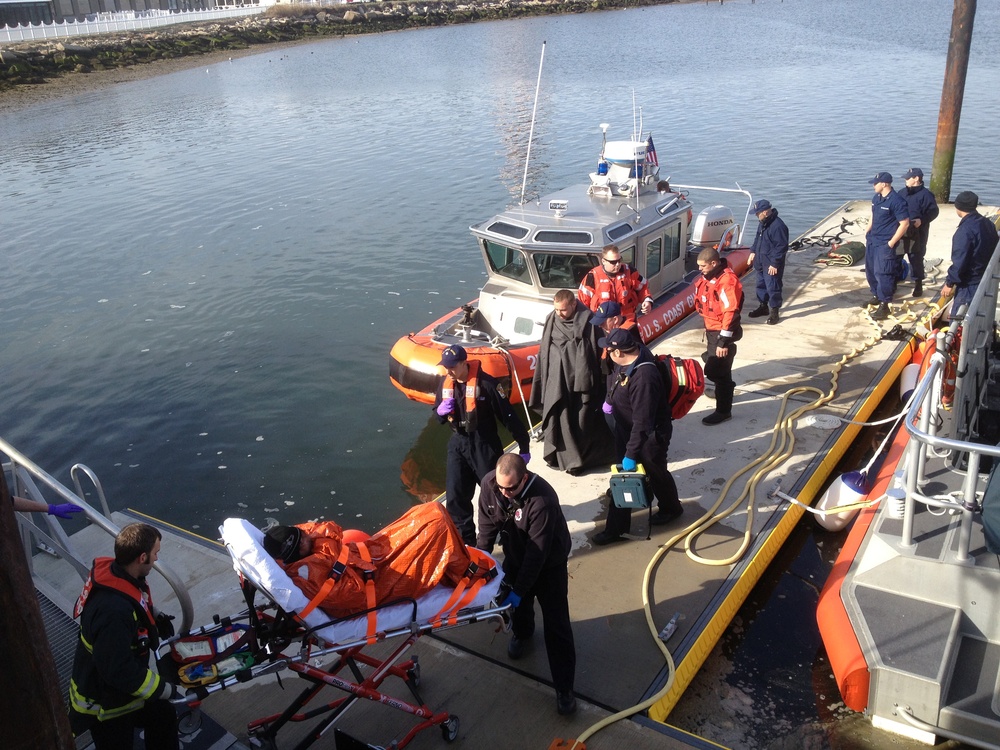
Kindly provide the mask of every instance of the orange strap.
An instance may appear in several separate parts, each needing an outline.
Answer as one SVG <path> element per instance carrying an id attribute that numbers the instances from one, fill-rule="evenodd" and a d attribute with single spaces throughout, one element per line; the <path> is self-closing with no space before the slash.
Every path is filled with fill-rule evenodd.
<path id="1" fill-rule="evenodd" d="M 303 608 L 297 615 L 303 619 L 315 609 L 326 597 L 338 582 L 344 571 L 349 555 L 349 549 L 348 544 L 344 543 L 341 547 L 340 553 L 336 562 L 328 578 L 305 608 Z"/>
<path id="2" fill-rule="evenodd" d="M 496 577 L 495 562 L 492 557 L 477 548 L 469 547 L 467 551 L 472 561 L 469 569 L 455 588 L 452 594 L 441 609 L 430 622 L 433 627 L 440 627 L 442 623 L 442 617 L 447 615 L 449 625 L 454 625 L 457 621 L 458 612 L 468 606 L 475 599 L 484 584 Z"/>
<path id="3" fill-rule="evenodd" d="M 366 639 L 368 644 L 372 644 L 376 642 L 377 622 L 377 612 L 375 611 L 376 601 L 376 595 L 374 579 L 374 567 L 363 572 L 365 583 L 366 600 L 368 611 L 367 618 L 368 624 L 367 637 Z M 371 564 L 372 559 L 369 551 L 365 542 L 358 542 L 356 546 L 360 555 L 365 563 Z"/>

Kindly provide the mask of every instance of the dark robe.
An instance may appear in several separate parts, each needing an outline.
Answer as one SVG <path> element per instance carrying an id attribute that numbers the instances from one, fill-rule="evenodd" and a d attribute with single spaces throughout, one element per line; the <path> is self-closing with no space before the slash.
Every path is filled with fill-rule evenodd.
<path id="1" fill-rule="evenodd" d="M 553 311 L 546 320 L 541 340 L 529 406 L 541 413 L 544 436 L 544 460 L 550 465 L 565 470 L 586 468 L 599 465 L 609 466 L 613 460 L 613 440 L 602 412 L 605 388 L 601 365 L 601 350 L 597 342 L 604 332 L 589 323 L 590 312 L 584 305 L 578 303 L 577 312 L 572 320 L 566 321 Z"/>

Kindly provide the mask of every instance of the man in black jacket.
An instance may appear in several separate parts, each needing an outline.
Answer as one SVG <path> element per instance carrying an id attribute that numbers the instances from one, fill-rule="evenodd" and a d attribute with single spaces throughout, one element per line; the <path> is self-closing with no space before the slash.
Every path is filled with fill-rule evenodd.
<path id="1" fill-rule="evenodd" d="M 544 479 L 528 471 L 523 460 L 517 454 L 504 454 L 497 462 L 496 470 L 484 476 L 479 499 L 479 531 L 476 546 L 491 553 L 498 538 L 504 552 L 504 584 L 511 586 L 505 601 L 514 607 L 511 640 L 508 647 L 508 658 L 517 659 L 523 655 L 535 629 L 534 599 L 538 600 L 542 613 L 545 644 L 552 678 L 557 694 L 557 712 L 571 715 L 577 708 L 573 693 L 576 657 L 568 605 L 568 558 L 571 548 L 569 530 L 555 491 Z"/>
<path id="2" fill-rule="evenodd" d="M 70 691 L 71 725 L 76 735 L 90 729 L 96 750 L 132 750 L 134 727 L 145 727 L 146 750 L 178 750 L 178 738 L 175 710 L 168 700 L 179 692 L 177 688 L 163 679 L 151 666 L 151 654 L 155 655 L 161 629 L 170 623 L 155 613 L 146 579 L 158 557 L 161 536 L 158 530 L 148 524 L 134 523 L 123 528 L 115 539 L 115 558 L 96 558 L 91 574 L 75 607 L 74 615 L 80 618 L 80 633 L 74 661 Z"/>
<path id="3" fill-rule="evenodd" d="M 616 366 L 608 379 L 607 401 L 614 417 L 616 446 L 623 471 L 635 471 L 639 462 L 643 465 L 660 508 L 650 521 L 656 525 L 670 524 L 683 514 L 675 482 L 668 468 L 667 457 L 672 431 L 672 420 L 663 370 L 655 363 L 655 356 L 644 346 L 637 345 L 629 332 L 624 329 L 617 329 L 600 341 Z M 616 507 L 612 501 L 609 507 L 605 529 L 594 536 L 593 542 L 599 546 L 622 540 L 630 528 L 631 509 Z"/>
<path id="4" fill-rule="evenodd" d="M 444 349 L 439 365 L 445 368 L 446 374 L 437 389 L 434 413 L 439 422 L 449 424 L 453 432 L 448 444 L 446 476 L 446 507 L 465 543 L 473 547 L 477 541 L 472 501 L 477 484 L 492 470 L 503 451 L 497 427 L 498 420 L 504 424 L 518 443 L 519 451 L 526 463 L 530 458 L 529 435 L 524 425 L 514 413 L 507 395 L 495 377 L 481 370 L 478 361 L 468 359 L 467 351 L 459 344 Z"/>

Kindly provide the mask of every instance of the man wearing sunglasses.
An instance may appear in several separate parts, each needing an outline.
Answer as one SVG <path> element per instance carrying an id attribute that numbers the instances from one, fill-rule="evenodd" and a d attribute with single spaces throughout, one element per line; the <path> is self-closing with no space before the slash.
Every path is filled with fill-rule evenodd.
<path id="1" fill-rule="evenodd" d="M 553 683 L 556 688 L 558 713 L 565 715 L 575 713 L 576 702 L 573 692 L 576 656 L 568 604 L 568 558 L 571 548 L 569 530 L 555 490 L 543 478 L 529 471 L 520 455 L 507 453 L 501 456 L 494 470 L 483 478 L 479 500 L 479 517 L 478 548 L 491 553 L 498 539 L 504 553 L 504 588 L 510 586 L 504 602 L 513 605 L 512 636 L 508 646 L 508 657 L 514 661 L 525 654 L 535 629 L 534 600 L 538 600 L 542 615 L 544 640 Z"/>
<path id="2" fill-rule="evenodd" d="M 619 304 L 622 316 L 631 323 L 635 324 L 637 313 L 647 314 L 652 307 L 652 298 L 648 291 L 647 282 L 639 272 L 626 264 L 618 247 L 613 244 L 603 247 L 600 263 L 586 275 L 578 290 L 578 299 L 594 313 L 602 303 L 612 301 Z"/>

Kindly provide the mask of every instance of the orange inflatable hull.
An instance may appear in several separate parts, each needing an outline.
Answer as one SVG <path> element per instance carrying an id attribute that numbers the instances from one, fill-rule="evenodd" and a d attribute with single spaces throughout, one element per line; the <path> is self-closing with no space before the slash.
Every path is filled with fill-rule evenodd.
<path id="1" fill-rule="evenodd" d="M 423 329 L 398 340 L 390 352 L 390 382 L 410 399 L 427 404 L 433 404 L 438 382 L 443 375 L 443 370 L 437 366 L 444 348 L 456 341 L 442 342 L 435 340 L 434 329 L 449 328 L 448 323 L 461 316 L 461 309 L 456 309 Z M 514 404 L 530 399 L 531 386 L 539 345 L 537 341 L 507 347 L 506 352 L 481 342 L 463 344 L 470 358 L 478 360 L 482 369 L 499 379 Z M 659 298 L 650 313 L 639 318 L 639 329 L 645 343 L 652 343 L 694 311 L 694 283 L 692 282 L 673 295 Z M 738 275 L 743 275 L 748 269 L 749 248 L 737 248 L 726 254 L 727 261 Z"/>

